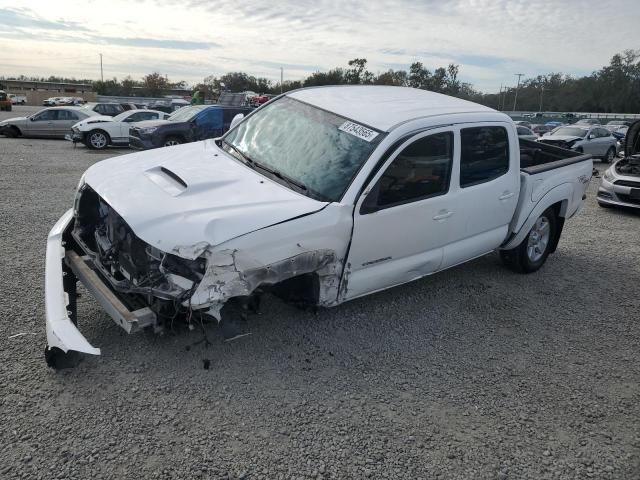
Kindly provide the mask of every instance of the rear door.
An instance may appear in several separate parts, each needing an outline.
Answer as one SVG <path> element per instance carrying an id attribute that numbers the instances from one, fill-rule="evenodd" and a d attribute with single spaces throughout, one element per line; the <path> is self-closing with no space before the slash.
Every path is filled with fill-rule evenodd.
<path id="1" fill-rule="evenodd" d="M 456 146 L 455 134 L 450 127 L 420 133 L 403 143 L 388 159 L 370 183 L 356 205 L 352 240 L 349 252 L 348 264 L 350 268 L 346 298 L 349 299 L 416 279 L 438 270 L 442 262 L 443 248 L 449 239 L 449 222 L 451 215 L 449 188 Z"/>
<path id="2" fill-rule="evenodd" d="M 53 122 L 53 136 L 62 136 L 62 137 L 70 131 L 72 126 L 80 120 L 80 116 L 77 112 L 69 110 L 57 110 L 57 118 Z"/>
<path id="3" fill-rule="evenodd" d="M 460 152 L 452 177 L 452 186 L 448 206 L 452 213 L 447 225 L 449 241 L 444 247 L 443 261 L 441 268 L 447 268 L 487 253 L 499 247 L 505 239 L 518 202 L 519 188 L 519 146 L 514 134 L 510 135 L 507 124 L 492 122 L 494 123 L 468 124 L 459 126 Z"/>

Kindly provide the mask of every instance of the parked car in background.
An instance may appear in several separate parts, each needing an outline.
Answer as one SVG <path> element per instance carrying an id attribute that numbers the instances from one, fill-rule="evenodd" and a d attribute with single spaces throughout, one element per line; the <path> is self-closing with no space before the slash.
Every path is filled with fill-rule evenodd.
<path id="1" fill-rule="evenodd" d="M 56 107 L 46 108 L 28 117 L 18 117 L 5 120 L 0 122 L 0 134 L 10 137 L 16 137 L 20 136 L 31 137 L 65 138 L 65 137 L 72 125 L 91 116 L 98 115 L 95 112 L 78 107 L 68 107 L 62 106 Z"/>
<path id="2" fill-rule="evenodd" d="M 573 124 L 575 125 L 563 126 L 555 129 L 550 133 L 539 139 L 539 142 L 545 143 L 576 151 L 590 154 L 594 157 L 602 159 L 603 161 L 610 162 L 614 159 L 618 151 L 618 144 L 617 139 L 612 136 L 608 130 L 601 126 L 597 125 L 594 126 Z"/>
<path id="3" fill-rule="evenodd" d="M 1 90 L 0 91 L 0 111 L 4 110 L 5 111 L 11 111 L 12 109 L 12 102 L 9 97 L 7 93 Z"/>
<path id="4" fill-rule="evenodd" d="M 124 102 L 126 103 L 120 103 L 120 104 L 124 110 L 124 111 L 135 110 L 139 108 L 136 104 L 132 103 L 128 103 Z"/>
<path id="5" fill-rule="evenodd" d="M 45 293 L 48 364 L 55 368 L 69 350 L 96 355 L 101 353 L 77 329 L 76 282 L 81 281 L 118 325 L 129 332 L 146 327 L 161 329 L 176 319 L 233 322 L 235 318 L 224 307 L 228 302 L 254 300 L 269 292 L 300 306 L 330 307 L 439 272 L 498 250 L 506 266 L 520 273 L 532 273 L 541 268 L 557 248 L 565 222 L 581 210 L 592 173 L 591 156 L 518 139 L 512 119 L 485 106 L 427 91 L 401 87 L 343 86 L 295 90 L 255 110 L 219 139 L 117 157 L 94 163 L 82 176 L 72 206 L 53 227 L 47 240 Z M 199 111 L 202 115 L 223 109 L 219 106 Z M 500 296 L 492 292 L 487 302 Z"/>
<path id="6" fill-rule="evenodd" d="M 519 120 L 521 121 L 515 121 L 514 123 L 518 126 L 522 126 L 527 128 L 531 130 L 532 126 L 531 122 L 527 121 Z"/>
<path id="7" fill-rule="evenodd" d="M 117 103 L 106 103 L 94 102 L 90 102 L 85 104 L 82 108 L 88 109 L 93 111 L 100 115 L 109 116 L 115 116 L 125 111 L 121 105 Z"/>
<path id="8" fill-rule="evenodd" d="M 217 137 L 221 135 L 229 129 L 232 120 L 236 115 L 249 113 L 252 109 L 248 107 L 228 107 L 217 105 L 198 105 L 184 107 L 175 112 L 166 120 L 144 121 L 132 126 L 129 132 L 129 142 L 131 147 L 139 149 L 146 149 L 170 146 Z"/>
<path id="9" fill-rule="evenodd" d="M 640 121 L 632 124 L 628 129 L 623 148 L 625 153 L 624 158 L 617 161 L 608 168 L 603 175 L 597 195 L 597 200 L 600 206 L 605 207 L 619 206 L 640 209 Z"/>
<path id="10" fill-rule="evenodd" d="M 548 121 L 550 122 L 546 122 L 544 125 L 553 129 L 558 127 L 564 125 L 563 122 L 557 121 Z"/>
<path id="11" fill-rule="evenodd" d="M 608 122 L 607 123 L 607 124 L 603 126 L 608 129 L 608 130 L 612 132 L 617 131 L 621 128 L 624 127 L 628 128 L 632 123 L 633 122 L 617 120 L 613 120 Z"/>
<path id="12" fill-rule="evenodd" d="M 159 100 L 149 103 L 148 108 L 153 110 L 162 111 L 170 114 L 182 108 L 190 105 L 190 103 L 185 100 L 181 99 L 168 99 L 164 100 Z"/>
<path id="13" fill-rule="evenodd" d="M 44 100 L 43 102 L 43 106 L 54 106 L 58 105 L 58 102 L 64 97 L 48 97 L 50 98 Z"/>
<path id="14" fill-rule="evenodd" d="M 552 131 L 555 127 L 552 127 L 547 125 L 543 125 L 537 124 L 538 125 L 533 125 L 531 129 L 536 135 L 541 136 L 542 136 L 547 133 Z"/>
<path id="15" fill-rule="evenodd" d="M 594 125 L 600 125 L 601 123 L 599 119 L 584 118 L 579 120 L 573 125 L 583 125 L 587 126 Z"/>
<path id="16" fill-rule="evenodd" d="M 523 139 L 532 141 L 536 141 L 539 137 L 536 133 L 534 133 L 531 129 L 524 126 L 518 125 L 516 125 L 517 132 L 519 139 Z"/>
<path id="17" fill-rule="evenodd" d="M 137 109 L 124 112 L 114 117 L 104 116 L 93 116 L 83 120 L 75 124 L 71 127 L 71 132 L 66 138 L 74 143 L 82 143 L 89 148 L 99 150 L 104 149 L 111 145 L 114 146 L 127 146 L 129 143 L 129 129 L 136 122 L 151 120 L 163 120 L 169 117 L 167 113 L 151 110 L 146 110 Z"/>
<path id="18" fill-rule="evenodd" d="M 22 95 L 8 93 L 7 95 L 13 105 L 22 105 L 26 104 L 27 99 L 26 96 Z"/>

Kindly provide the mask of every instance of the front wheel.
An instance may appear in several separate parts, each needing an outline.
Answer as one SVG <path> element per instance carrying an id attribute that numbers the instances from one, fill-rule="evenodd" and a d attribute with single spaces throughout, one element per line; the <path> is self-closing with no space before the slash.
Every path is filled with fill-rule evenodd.
<path id="1" fill-rule="evenodd" d="M 109 144 L 109 138 L 107 133 L 101 130 L 93 130 L 87 134 L 86 141 L 87 146 L 92 149 L 101 150 L 106 148 Z"/>
<path id="2" fill-rule="evenodd" d="M 164 147 L 179 145 L 183 143 L 183 140 L 179 137 L 174 136 L 170 136 L 165 139 L 165 140 L 163 144 Z"/>
<path id="3" fill-rule="evenodd" d="M 552 209 L 548 209 L 539 216 L 536 220 L 528 234 L 518 246 L 509 250 L 500 250 L 500 256 L 503 262 L 511 269 L 520 273 L 533 273 L 542 267 L 550 253 L 552 244 L 555 237 L 557 225 L 557 219 L 555 213 Z"/>
<path id="4" fill-rule="evenodd" d="M 607 151 L 607 152 L 604 159 L 605 162 L 610 164 L 613 160 L 615 156 L 615 149 L 614 147 L 610 147 Z"/>

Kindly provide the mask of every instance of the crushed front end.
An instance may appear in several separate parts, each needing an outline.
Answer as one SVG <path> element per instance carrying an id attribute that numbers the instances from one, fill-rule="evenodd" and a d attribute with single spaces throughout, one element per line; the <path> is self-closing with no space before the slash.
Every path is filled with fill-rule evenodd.
<path id="1" fill-rule="evenodd" d="M 204 275 L 207 261 L 202 258 L 191 260 L 161 251 L 139 239 L 119 214 L 92 189 L 85 184 L 77 194 L 74 209 L 65 213 L 50 232 L 47 243 L 46 274 L 46 314 L 48 347 L 46 352 L 47 362 L 55 367 L 58 360 L 69 351 L 99 355 L 100 350 L 91 346 L 77 328 L 76 301 L 76 282 L 80 281 L 118 325 L 130 333 L 146 327 L 158 329 L 171 325 L 181 316 L 191 319 L 190 299 Z"/>

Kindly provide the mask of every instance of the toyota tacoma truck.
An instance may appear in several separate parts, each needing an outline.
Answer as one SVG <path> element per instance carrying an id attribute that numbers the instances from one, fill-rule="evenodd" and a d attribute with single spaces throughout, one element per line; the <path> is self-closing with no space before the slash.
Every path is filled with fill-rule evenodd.
<path id="1" fill-rule="evenodd" d="M 232 322 L 239 305 L 255 305 L 261 294 L 270 293 L 301 306 L 328 307 L 427 276 L 497 250 L 508 267 L 525 274 L 537 271 L 557 248 L 565 221 L 581 210 L 592 172 L 591 155 L 519 139 L 514 122 L 506 115 L 474 103 L 426 91 L 401 87 L 371 86 L 341 86 L 304 89 L 285 93 L 243 118 L 236 117 L 223 137 L 108 159 L 91 166 L 80 179 L 73 207 L 58 220 L 48 236 L 46 259 L 46 361 L 55 368 L 70 352 L 100 353 L 80 331 L 76 311 L 77 281 L 81 282 L 119 326 L 130 332 L 146 327 L 161 330 L 181 321 L 198 326 L 203 321 Z"/>

